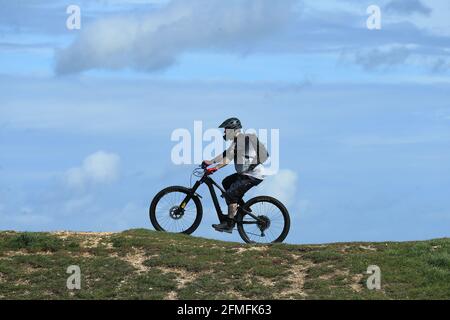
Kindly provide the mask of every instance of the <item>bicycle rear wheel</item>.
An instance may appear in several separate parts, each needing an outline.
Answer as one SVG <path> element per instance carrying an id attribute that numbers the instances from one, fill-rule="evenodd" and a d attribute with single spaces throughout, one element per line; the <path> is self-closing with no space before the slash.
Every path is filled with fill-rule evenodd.
<path id="1" fill-rule="evenodd" d="M 251 212 L 251 215 L 246 213 L 241 210 L 237 220 L 237 228 L 240 235 L 243 240 L 248 243 L 276 243 L 284 241 L 289 232 L 290 226 L 290 219 L 288 211 L 284 205 L 281 202 L 274 198 L 266 196 L 261 196 L 250 199 L 243 207 L 244 211 Z"/>
<path id="2" fill-rule="evenodd" d="M 175 233 L 191 234 L 197 229 L 201 221 L 203 212 L 201 202 L 197 196 L 193 196 L 191 200 L 182 208 L 181 203 L 190 192 L 190 190 L 184 187 L 178 186 L 173 186 L 162 190 L 155 196 L 151 203 L 149 212 L 150 220 L 155 229 L 159 231 L 165 231 Z"/>

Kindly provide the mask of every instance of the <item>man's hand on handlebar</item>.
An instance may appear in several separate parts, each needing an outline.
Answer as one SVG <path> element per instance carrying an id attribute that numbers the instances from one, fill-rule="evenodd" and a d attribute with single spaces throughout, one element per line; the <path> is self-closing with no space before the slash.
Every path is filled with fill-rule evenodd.
<path id="1" fill-rule="evenodd" d="M 211 175 L 212 174 L 218 170 L 218 167 L 207 168 L 208 166 L 213 164 L 214 163 L 213 161 L 205 160 L 204 160 L 201 165 L 202 169 L 204 169 L 205 170 L 207 175 Z"/>
<path id="2" fill-rule="evenodd" d="M 219 169 L 216 167 L 212 167 L 214 168 L 207 168 L 206 171 L 207 174 L 210 175 L 217 171 Z"/>
<path id="3" fill-rule="evenodd" d="M 209 166 L 213 164 L 213 162 L 208 160 L 204 160 L 201 165 L 202 168 L 205 169 Z"/>

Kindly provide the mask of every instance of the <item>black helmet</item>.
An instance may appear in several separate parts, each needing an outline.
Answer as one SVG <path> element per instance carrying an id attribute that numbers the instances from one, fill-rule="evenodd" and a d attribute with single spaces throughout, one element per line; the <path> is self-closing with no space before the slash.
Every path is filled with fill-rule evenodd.
<path id="1" fill-rule="evenodd" d="M 219 128 L 230 129 L 241 129 L 242 127 L 240 120 L 237 118 L 230 118 L 226 120 L 219 126 Z"/>

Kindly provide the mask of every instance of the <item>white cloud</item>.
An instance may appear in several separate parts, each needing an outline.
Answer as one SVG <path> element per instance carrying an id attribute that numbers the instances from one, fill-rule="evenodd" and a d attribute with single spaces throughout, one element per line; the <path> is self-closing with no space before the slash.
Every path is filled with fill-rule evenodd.
<path id="1" fill-rule="evenodd" d="M 425 5 L 419 0 L 393 0 L 388 3 L 385 7 L 385 8 L 389 13 L 389 11 L 402 14 L 414 14 L 414 13 L 426 15 L 426 16 L 430 15 L 431 11 L 431 9 Z"/>
<path id="2" fill-rule="evenodd" d="M 386 68 L 402 64 L 406 62 L 413 52 L 413 50 L 417 47 L 411 44 L 409 45 L 392 44 L 390 45 L 380 46 L 376 48 L 372 48 L 358 51 L 354 54 L 354 62 L 362 67 L 367 70 L 373 70 L 379 68 Z"/>
<path id="3" fill-rule="evenodd" d="M 298 178 L 297 173 L 291 170 L 287 169 L 281 169 L 277 174 L 269 176 L 265 180 L 261 185 L 260 189 L 263 194 L 274 197 L 281 201 L 284 205 L 288 206 L 294 203 L 296 199 L 297 195 L 297 182 Z"/>
<path id="4" fill-rule="evenodd" d="M 395 67 L 406 65 L 418 67 L 433 73 L 440 73 L 448 71 L 450 67 L 450 61 L 445 50 L 437 49 L 431 49 L 426 46 L 410 43 L 406 44 L 394 43 L 375 46 L 369 46 L 364 49 L 353 51 L 344 51 L 341 55 L 341 60 L 345 62 L 350 61 L 362 67 L 367 71 L 382 70 L 386 70 Z"/>
<path id="5" fill-rule="evenodd" d="M 113 182 L 119 178 L 120 157 L 116 154 L 99 151 L 90 155 L 84 159 L 82 166 L 69 169 L 66 173 L 66 182 L 70 187 L 79 188 L 83 188 L 89 184 L 107 184 Z"/>
<path id="6" fill-rule="evenodd" d="M 445 143 L 450 141 L 450 135 L 445 132 L 439 132 L 431 134 L 411 135 L 386 136 L 376 135 L 362 135 L 351 137 L 346 138 L 341 140 L 341 143 L 353 147 L 395 146 L 408 145 L 422 144 L 431 143 Z"/>
<path id="7" fill-rule="evenodd" d="M 278 30 L 292 19 L 296 0 L 273 1 L 269 0 L 173 0 L 167 5 L 146 15 L 132 15 L 102 19 L 83 29 L 81 35 L 68 47 L 56 53 L 56 72 L 61 74 L 74 73 L 96 68 L 107 69 L 133 68 L 139 70 L 152 71 L 166 68 L 175 63 L 179 55 L 190 50 L 206 49 L 236 51 L 241 46 L 241 52 L 245 52 L 251 42 L 257 41 Z"/>

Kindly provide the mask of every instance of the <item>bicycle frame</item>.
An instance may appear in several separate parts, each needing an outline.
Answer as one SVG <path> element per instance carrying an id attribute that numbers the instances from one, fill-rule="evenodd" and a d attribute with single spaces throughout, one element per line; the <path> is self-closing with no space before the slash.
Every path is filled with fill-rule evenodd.
<path id="1" fill-rule="evenodd" d="M 199 194 L 196 193 L 197 190 L 203 183 L 207 185 L 209 191 L 218 217 L 220 222 L 226 221 L 227 216 L 222 212 L 218 198 L 214 187 L 218 188 L 220 191 L 223 198 L 224 196 L 225 190 L 205 173 L 194 185 L 190 190 L 190 194 L 185 197 L 182 202 L 180 208 L 184 209 L 187 203 L 195 196 L 202 198 Z"/>
<path id="2" fill-rule="evenodd" d="M 203 183 L 206 184 L 210 193 L 219 221 L 222 222 L 226 221 L 228 216 L 222 212 L 218 198 L 216 192 L 214 188 L 215 187 L 219 189 L 221 193 L 221 197 L 226 198 L 225 190 L 217 183 L 205 173 L 194 185 L 190 190 L 190 194 L 187 195 L 183 200 L 180 206 L 181 209 L 184 209 L 188 202 L 195 196 L 202 198 L 199 194 L 196 193 L 197 190 Z M 255 219 L 255 222 L 251 222 L 247 221 L 241 223 L 248 224 L 254 224 L 261 220 L 260 218 L 255 215 L 251 212 L 243 209 L 243 205 L 245 202 L 241 199 L 239 203 L 239 209 Z"/>

